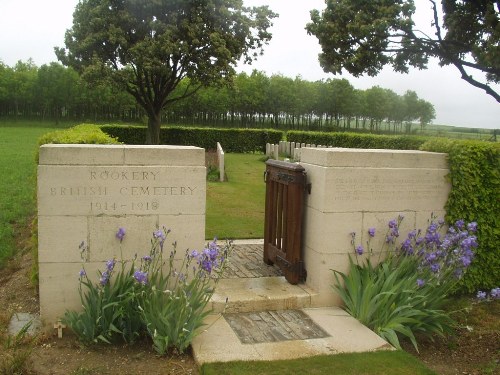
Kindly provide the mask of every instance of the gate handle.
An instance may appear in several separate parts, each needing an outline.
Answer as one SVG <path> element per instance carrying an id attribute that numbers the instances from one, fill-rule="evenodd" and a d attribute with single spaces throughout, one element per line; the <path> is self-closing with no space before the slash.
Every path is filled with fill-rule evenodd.
<path id="1" fill-rule="evenodd" d="M 264 182 L 267 183 L 267 176 L 268 172 L 266 171 L 264 171 L 264 176 L 263 176 L 264 178 Z"/>

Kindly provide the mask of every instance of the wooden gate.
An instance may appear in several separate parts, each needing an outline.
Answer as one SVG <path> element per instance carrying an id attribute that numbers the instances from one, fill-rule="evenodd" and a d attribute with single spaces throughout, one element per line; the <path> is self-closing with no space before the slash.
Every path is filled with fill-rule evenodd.
<path id="1" fill-rule="evenodd" d="M 304 168 L 298 164 L 274 160 L 267 160 L 266 165 L 266 170 L 264 177 L 266 184 L 266 197 L 264 243 L 264 263 L 269 264 L 277 264 L 281 269 L 287 281 L 292 284 L 296 284 L 300 281 L 304 281 L 306 276 L 302 254 L 302 218 L 304 195 L 306 184 L 306 176 Z"/>

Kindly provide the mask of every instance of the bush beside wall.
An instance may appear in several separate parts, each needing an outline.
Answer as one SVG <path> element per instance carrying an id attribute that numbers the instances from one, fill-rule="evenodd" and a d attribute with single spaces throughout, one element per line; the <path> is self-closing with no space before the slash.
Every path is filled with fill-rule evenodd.
<path id="1" fill-rule="evenodd" d="M 283 137 L 283 132 L 275 130 L 265 129 L 229 129 L 207 128 L 175 127 L 169 127 L 167 128 L 162 128 L 160 134 L 160 140 L 161 144 L 179 145 L 185 145 L 201 147 L 207 150 L 216 148 L 216 143 L 220 142 L 225 152 L 236 152 L 240 153 L 249 152 L 265 152 L 265 147 L 266 143 L 278 143 Z M 107 125 L 100 127 L 104 132 L 118 139 L 125 144 L 144 144 L 146 137 L 146 131 L 145 127 Z"/>
<path id="2" fill-rule="evenodd" d="M 391 149 L 414 150 L 418 150 L 420 146 L 428 140 L 429 138 L 413 136 L 400 136 L 351 133 L 334 133 L 316 132 L 294 131 L 287 132 L 287 141 L 294 142 L 327 146 L 347 148 L 380 149 Z"/>
<path id="3" fill-rule="evenodd" d="M 446 208 L 448 222 L 454 222 L 459 219 L 463 219 L 467 222 L 474 221 L 478 222 L 478 230 L 477 234 L 479 246 L 471 266 L 459 284 L 459 292 L 475 292 L 479 289 L 486 290 L 499 286 L 500 276 L 500 143 L 443 139 L 434 139 L 427 142 L 421 146 L 421 150 L 427 151 L 447 153 L 449 162 L 450 173 L 449 177 L 452 185 Z"/>
<path id="4" fill-rule="evenodd" d="M 99 126 L 90 124 L 81 124 L 67 129 L 59 130 L 47 133 L 40 137 L 37 144 L 40 146 L 44 144 L 119 144 L 120 142 L 115 138 L 102 131 Z"/>

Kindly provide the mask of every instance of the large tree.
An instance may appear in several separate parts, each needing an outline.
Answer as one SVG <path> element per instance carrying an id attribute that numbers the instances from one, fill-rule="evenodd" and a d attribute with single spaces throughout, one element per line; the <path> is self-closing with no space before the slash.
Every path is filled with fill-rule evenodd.
<path id="1" fill-rule="evenodd" d="M 307 31 L 317 37 L 322 47 L 322 52 L 319 57 L 321 65 L 325 71 L 340 74 L 344 68 L 356 77 L 366 73 L 371 76 L 378 74 L 385 64 L 392 65 L 395 71 L 407 73 L 410 66 L 421 69 L 426 68 L 430 56 L 439 59 L 441 65 L 453 65 L 460 71 L 462 79 L 486 92 L 500 102 L 500 96 L 494 85 L 500 82 L 500 22 L 499 18 L 500 0 L 441 0 L 441 10 L 436 1 L 426 0 L 433 13 L 433 18 L 428 20 L 434 31 L 434 35 L 428 35 L 416 28 L 414 21 L 415 0 L 326 0 L 327 8 L 321 13 L 317 10 L 311 11 L 311 22 L 306 27 Z M 418 2 L 419 7 L 425 5 L 423 0 Z"/>
<path id="2" fill-rule="evenodd" d="M 65 39 L 66 48 L 56 48 L 56 54 L 61 62 L 74 68 L 90 81 L 110 79 L 123 87 L 144 109 L 149 117 L 146 143 L 158 144 L 162 109 L 169 104 L 193 94 L 201 87 L 221 83 L 230 79 L 235 74 L 234 67 L 242 57 L 249 64 L 257 57 L 263 46 L 272 38 L 268 31 L 275 14 L 266 7 L 245 8 L 241 0 L 81 0 L 76 7 L 73 17 L 73 27 L 66 32 Z M 182 80 L 189 82 L 181 93 L 174 91 Z"/>

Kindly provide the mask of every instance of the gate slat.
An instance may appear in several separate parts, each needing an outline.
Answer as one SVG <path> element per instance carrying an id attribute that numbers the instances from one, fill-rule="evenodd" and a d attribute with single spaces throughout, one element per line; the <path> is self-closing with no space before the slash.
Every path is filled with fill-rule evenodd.
<path id="1" fill-rule="evenodd" d="M 288 238 L 288 219 L 289 205 L 290 203 L 288 199 L 288 194 L 289 186 L 287 185 L 282 185 L 283 187 L 283 193 L 282 202 L 283 200 L 282 208 L 282 212 L 280 213 L 282 217 L 283 226 L 282 235 L 282 250 L 286 255 L 288 252 L 289 247 Z"/>
<path id="2" fill-rule="evenodd" d="M 278 184 L 277 206 L 277 210 L 272 214 L 275 215 L 277 220 L 276 242 L 276 246 L 278 249 L 282 249 L 282 245 L 283 243 L 282 239 L 283 215 L 282 213 L 283 209 L 283 186 L 282 184 Z"/>

